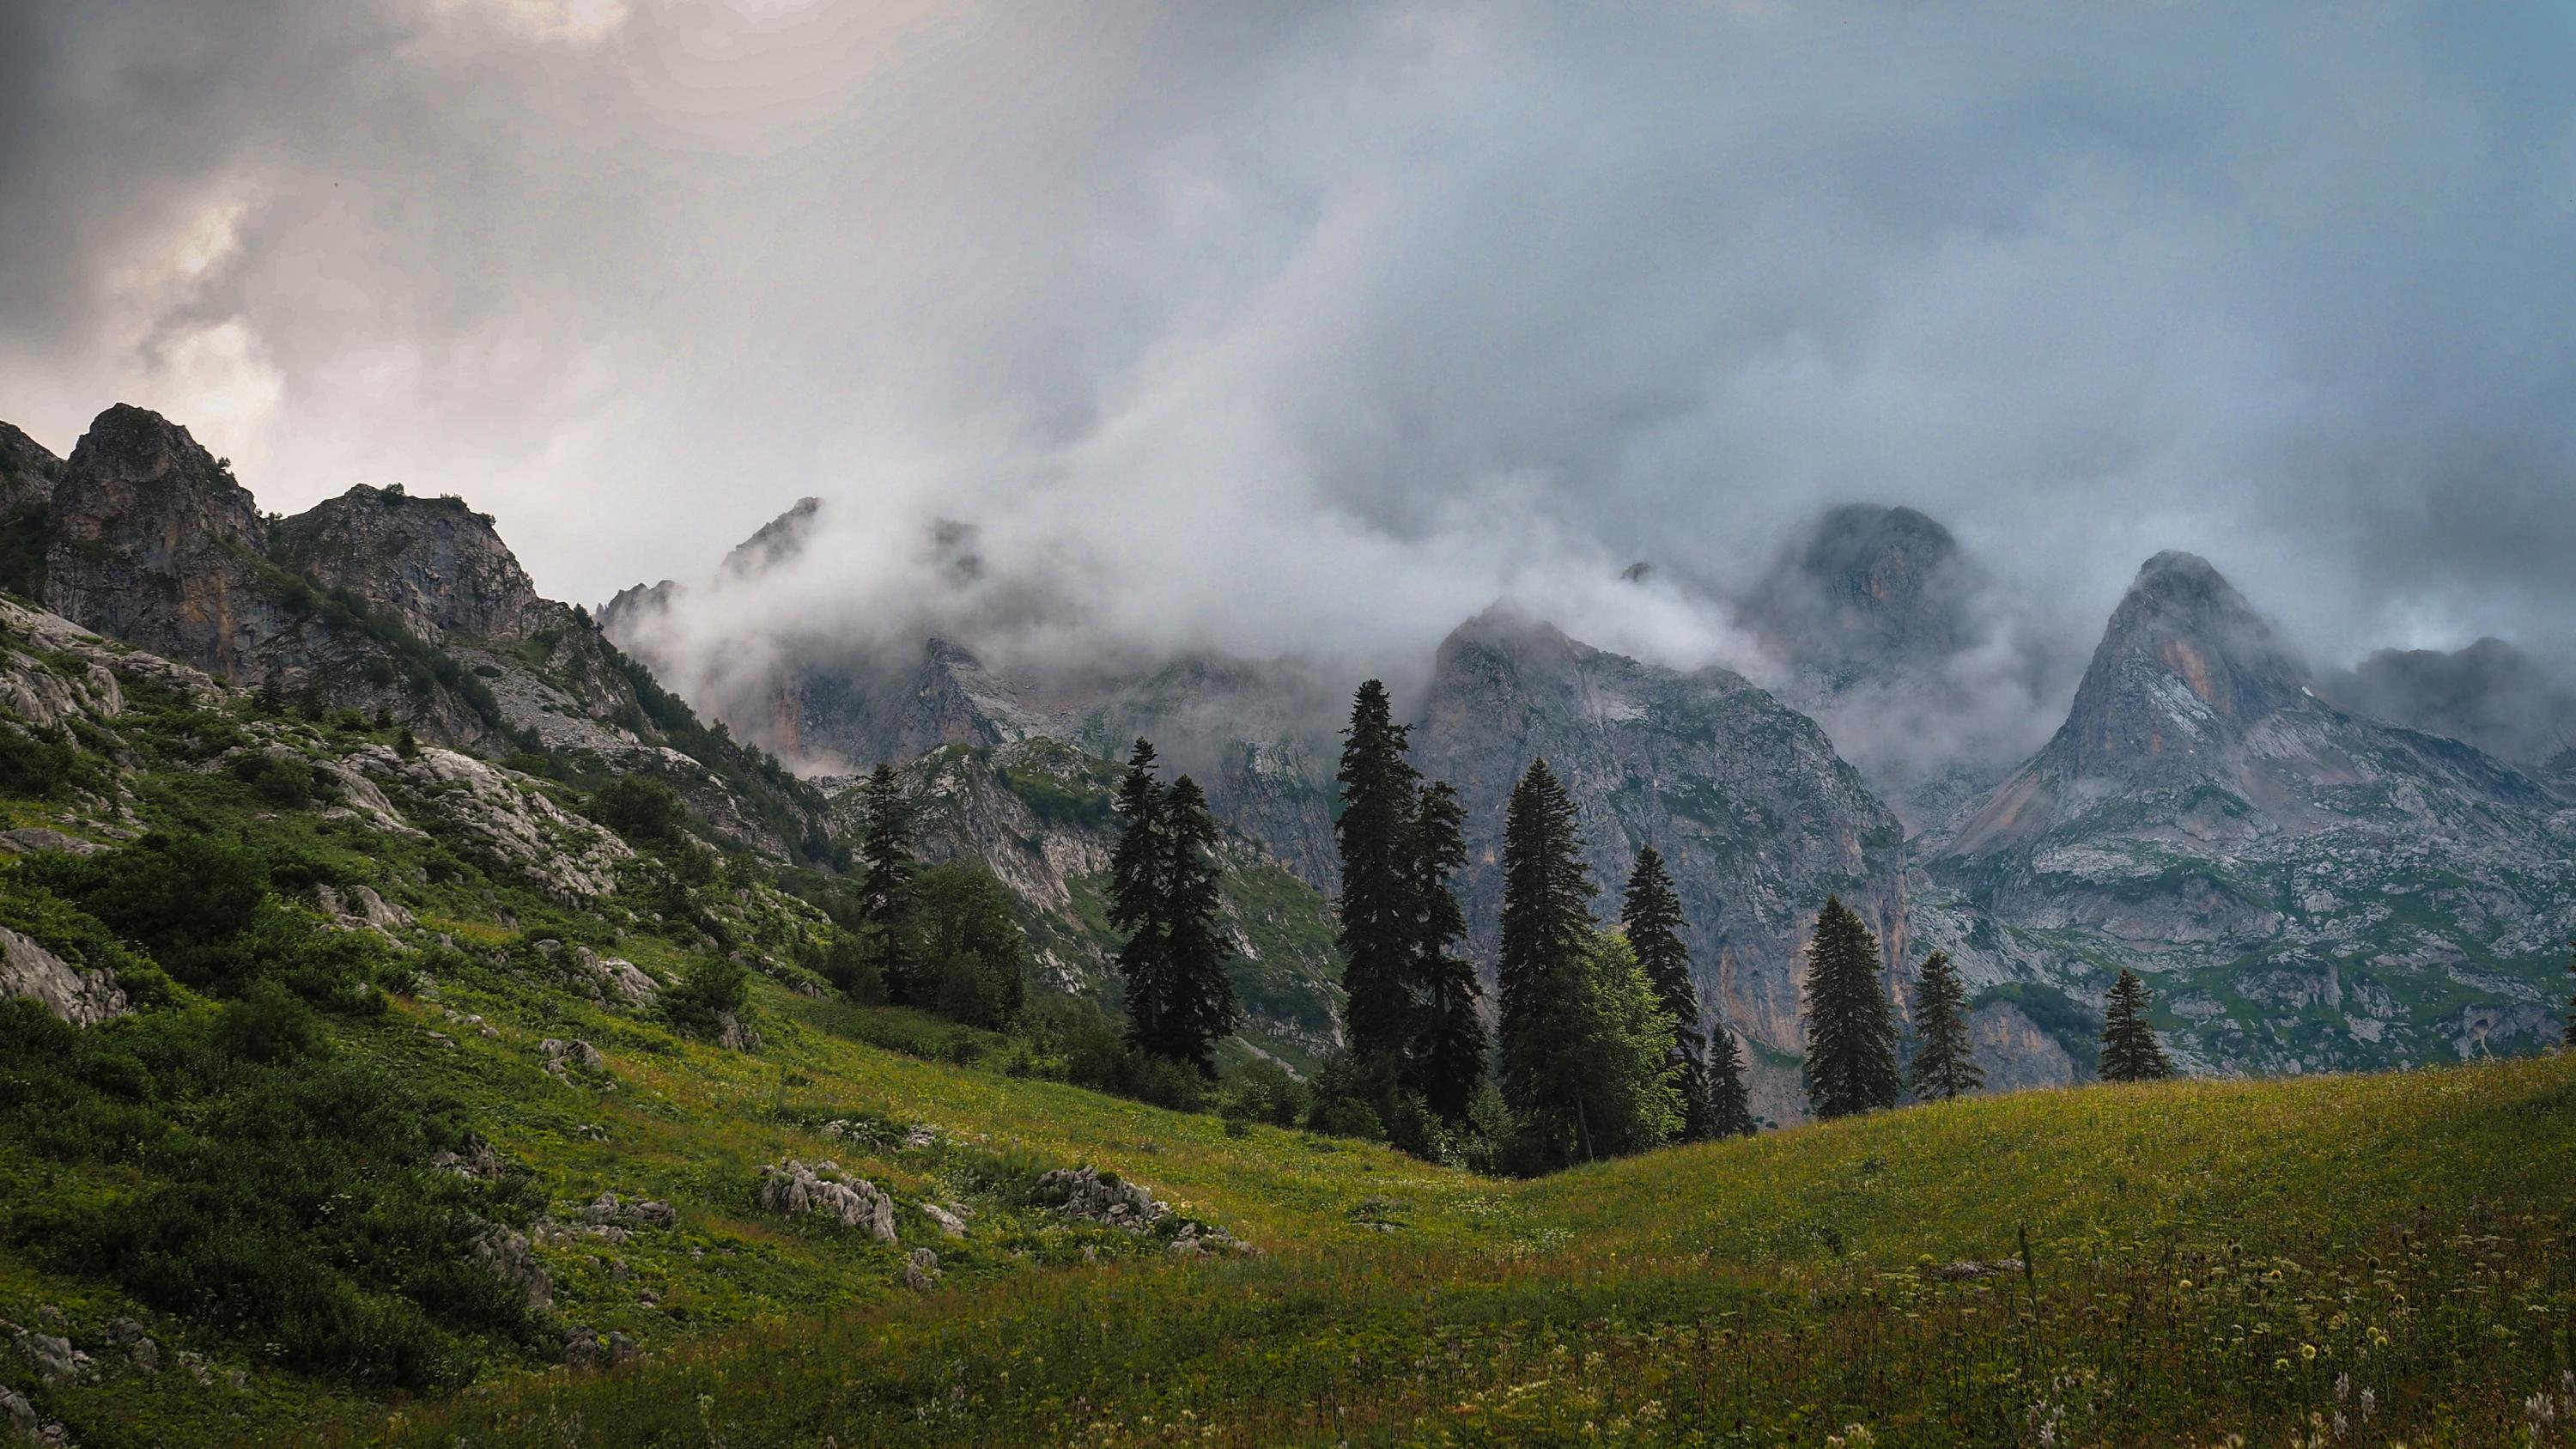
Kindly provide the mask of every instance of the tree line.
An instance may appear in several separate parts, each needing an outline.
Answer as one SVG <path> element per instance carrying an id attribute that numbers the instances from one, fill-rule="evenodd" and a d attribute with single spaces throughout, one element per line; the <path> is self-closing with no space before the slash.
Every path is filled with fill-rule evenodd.
<path id="1" fill-rule="evenodd" d="M 1531 762 L 1506 806 L 1494 999 L 1489 1012 L 1453 881 L 1468 861 L 1464 808 L 1449 782 L 1426 778 L 1408 759 L 1410 727 L 1396 722 L 1384 684 L 1372 679 L 1358 687 L 1339 763 L 1337 944 L 1343 960 L 1342 1047 L 1310 1084 L 1309 1126 L 1387 1139 L 1421 1155 L 1531 1173 L 1671 1142 L 1710 1140 L 1755 1132 L 1742 1038 L 1697 995 L 1682 897 L 1662 856 L 1649 844 L 1636 853 L 1614 921 L 1602 920 L 1571 797 L 1545 758 Z M 1149 1070 L 1213 1082 L 1217 1048 L 1245 1016 L 1228 977 L 1217 826 L 1202 788 L 1186 773 L 1165 784 L 1153 743 L 1136 739 L 1113 801 L 1119 833 L 1109 861 L 1108 922 L 1123 938 L 1113 960 L 1124 990 L 1124 1050 Z M 854 912 L 831 974 L 855 997 L 923 1006 L 967 1022 L 1003 1027 L 1020 1011 L 1025 950 L 1004 889 L 985 871 L 917 864 L 911 809 L 892 770 L 880 765 L 868 781 Z M 1818 1118 L 1954 1098 L 1983 1086 L 1968 1034 L 1967 990 L 1946 953 L 1931 952 L 1912 981 L 1912 1050 L 1900 1059 L 1901 1031 L 1877 936 L 1837 896 L 1824 902 L 1806 951 L 1804 1088 Z M 2112 989 L 2102 1037 L 2101 1077 L 2114 1081 L 2167 1077 L 2173 1069 L 2151 1027 L 2145 986 L 2125 969 Z"/>

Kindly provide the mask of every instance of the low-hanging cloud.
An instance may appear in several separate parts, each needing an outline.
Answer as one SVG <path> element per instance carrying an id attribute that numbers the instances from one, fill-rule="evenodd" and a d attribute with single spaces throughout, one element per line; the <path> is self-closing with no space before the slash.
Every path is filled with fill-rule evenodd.
<path id="1" fill-rule="evenodd" d="M 2547 4 L 1772 5 L 875 6 L 815 0 L 39 0 L 0 19 L 0 407 L 58 450 L 112 397 L 159 407 L 195 427 L 276 508 L 363 481 L 463 493 L 491 512 L 551 592 L 594 601 L 639 578 L 707 579 L 725 542 L 812 493 L 831 505 L 809 553 L 704 625 L 750 661 L 782 634 L 868 639 L 965 601 L 1025 661 L 1195 647 L 1400 672 L 1464 615 L 1507 593 L 1595 643 L 1678 664 L 1765 666 L 1728 603 L 1825 503 L 1908 502 L 1956 529 L 2022 646 L 1961 658 L 1967 696 L 2037 719 L 2062 706 L 2066 670 L 2029 686 L 2029 658 L 2078 659 L 2140 558 L 2165 546 L 2206 552 L 2326 659 L 2498 633 L 2548 653 L 2576 606 L 2576 337 L 2567 330 L 2576 229 L 2576 24 Z M 984 572 L 961 585 L 925 549 L 937 519 L 973 523 Z"/>

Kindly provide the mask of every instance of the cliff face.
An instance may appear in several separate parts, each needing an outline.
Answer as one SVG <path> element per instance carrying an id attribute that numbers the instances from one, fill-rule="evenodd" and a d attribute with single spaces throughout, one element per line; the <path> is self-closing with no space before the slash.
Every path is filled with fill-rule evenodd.
<path id="1" fill-rule="evenodd" d="M 1494 610 L 1454 632 L 1440 649 L 1424 721 L 1414 737 L 1416 762 L 1428 775 L 1453 782 L 1467 809 L 1471 861 L 1462 890 L 1480 953 L 1490 961 L 1500 906 L 1502 830 L 1509 793 L 1532 759 L 1545 757 L 1572 795 L 1603 919 L 1612 918 L 1638 846 L 1652 844 L 1667 858 L 1683 900 L 1703 1002 L 1774 1053 L 1802 1051 L 1801 952 L 1823 899 L 1837 892 L 1879 932 L 1893 978 L 1909 947 L 1901 827 L 1811 722 L 1728 670 L 1684 674 L 1592 649 L 1544 625 Z"/>
<path id="2" fill-rule="evenodd" d="M 2049 981 L 2089 1007 L 2117 965 L 2139 966 L 2164 995 L 2161 1020 L 2185 1061 L 2221 1069 L 2274 1071 L 2373 1066 L 2457 1057 L 2461 1010 L 2487 1009 L 2481 1049 L 2499 1050 L 2530 1026 L 2517 1011 L 2544 1000 L 2563 973 L 2563 942 L 2576 926 L 2576 815 L 2531 779 L 2467 745 L 2349 714 L 2315 695 L 2307 669 L 2260 614 L 2203 560 L 2167 553 L 2149 561 L 2113 615 L 2064 725 L 2045 748 L 1943 837 L 1922 842 L 1938 892 L 1917 911 L 1921 932 L 1960 954 L 1972 979 Z"/>
<path id="3" fill-rule="evenodd" d="M 49 609 L 115 638 L 234 679 L 250 670 L 259 645 L 289 623 L 262 576 L 267 528 L 250 494 L 185 429 L 145 410 L 119 404 L 100 415 L 75 448 L 53 493 L 44 601 Z"/>
<path id="4" fill-rule="evenodd" d="M 274 547 L 280 562 L 328 588 L 348 588 L 390 609 L 424 640 L 457 633 L 507 643 L 525 642 L 544 628 L 562 623 L 569 611 L 540 597 L 523 568 L 495 531 L 490 516 L 474 513 L 461 499 L 415 499 L 401 492 L 361 485 L 276 526 Z"/>

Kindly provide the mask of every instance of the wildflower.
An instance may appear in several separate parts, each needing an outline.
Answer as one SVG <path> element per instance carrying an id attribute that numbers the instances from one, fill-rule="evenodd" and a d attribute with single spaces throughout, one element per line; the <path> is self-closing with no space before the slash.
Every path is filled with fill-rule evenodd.
<path id="1" fill-rule="evenodd" d="M 2376 1398 L 2375 1391 L 2365 1388 L 2360 1393 L 2360 1405 L 2363 1422 L 2367 1423 L 2375 1412 Z"/>
<path id="2" fill-rule="evenodd" d="M 2349 1372 L 2338 1373 L 2334 1388 L 2336 1401 L 2340 1403 L 2348 1399 L 2351 1388 L 2351 1382 Z"/>
<path id="3" fill-rule="evenodd" d="M 2349 1425 L 2346 1415 L 2339 1409 L 2334 1415 L 2331 1422 L 2333 1436 L 2338 1440 L 2344 1439 L 2349 1431 Z"/>
<path id="4" fill-rule="evenodd" d="M 2317 1355 L 2317 1347 L 2312 1343 L 2303 1342 L 2300 1347 L 2300 1354 L 2303 1361 L 2313 1362 Z"/>

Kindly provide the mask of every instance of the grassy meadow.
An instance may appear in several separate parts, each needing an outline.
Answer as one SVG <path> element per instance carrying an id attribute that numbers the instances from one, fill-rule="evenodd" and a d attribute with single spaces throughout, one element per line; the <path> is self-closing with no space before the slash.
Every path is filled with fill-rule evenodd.
<path id="1" fill-rule="evenodd" d="M 1473 1178 L 1360 1144 L 1170 1113 L 1065 1087 L 906 1058 L 847 1041 L 777 1001 L 772 1049 L 759 1060 L 686 1049 L 665 1062 L 611 1058 L 629 1088 L 597 1107 L 612 1140 L 584 1154 L 567 1138 L 494 1136 L 503 1149 L 542 1159 L 565 1197 L 605 1180 L 664 1183 L 700 1235 L 766 1242 L 783 1235 L 748 1212 L 753 1163 L 830 1151 L 794 1122 L 847 1111 L 939 1128 L 948 1158 L 869 1160 L 906 1194 L 943 1189 L 969 1199 L 1043 1163 L 1096 1162 L 1255 1242 L 1257 1258 L 1179 1263 L 1149 1251 L 1082 1254 L 1073 1231 L 1002 1208 L 941 1254 L 952 1270 L 928 1295 L 890 1287 L 902 1246 L 845 1250 L 832 1264 L 848 1281 L 791 1284 L 792 1265 L 628 1368 L 497 1376 L 444 1403 L 338 1413 L 332 1443 L 691 1445 L 1302 1443 L 2002 1444 L 2569 1443 L 2570 1316 L 2576 1305 L 2576 1057 L 2382 1076 L 2093 1088 L 1967 1101 L 1606 1163 L 1523 1184 Z"/>

